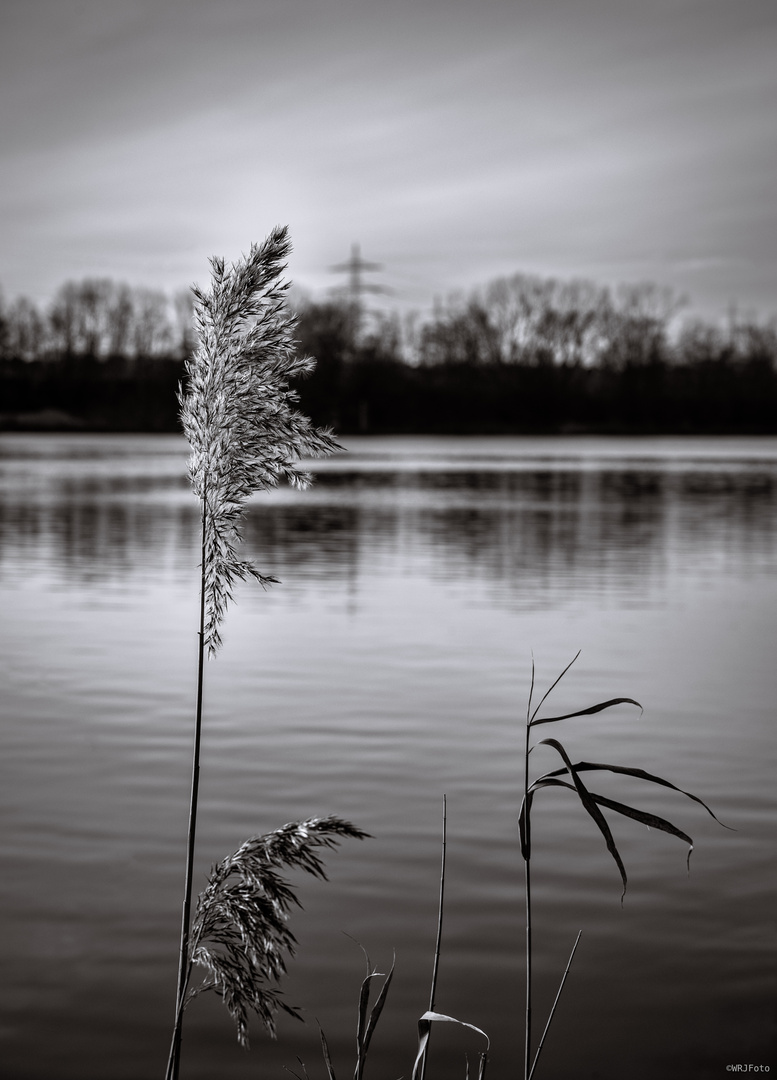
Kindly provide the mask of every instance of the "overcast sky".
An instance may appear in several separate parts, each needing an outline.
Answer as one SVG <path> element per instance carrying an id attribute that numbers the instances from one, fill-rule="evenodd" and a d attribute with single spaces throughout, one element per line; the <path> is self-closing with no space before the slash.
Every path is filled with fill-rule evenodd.
<path id="1" fill-rule="evenodd" d="M 686 293 L 704 317 L 724 316 L 730 304 L 762 316 L 777 314 L 777 2 L 767 0 L 1 0 L 0 22 L 0 285 L 7 300 L 21 293 L 46 302 L 64 280 L 100 276 L 174 290 L 208 277 L 207 256 L 236 257 L 277 223 L 289 224 L 295 249 L 289 269 L 295 283 L 320 298 L 344 277 L 330 270 L 359 242 L 363 256 L 384 266 L 368 279 L 393 291 L 390 303 L 425 310 L 434 298 L 520 271 L 564 278 L 585 276 L 604 283 L 650 280 Z"/>

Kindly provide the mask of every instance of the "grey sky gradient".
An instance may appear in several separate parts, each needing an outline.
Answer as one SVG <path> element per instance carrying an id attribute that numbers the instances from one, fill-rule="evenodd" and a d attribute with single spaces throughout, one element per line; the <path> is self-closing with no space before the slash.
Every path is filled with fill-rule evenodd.
<path id="1" fill-rule="evenodd" d="M 64 280 L 98 275 L 171 290 L 207 279 L 209 254 L 234 258 L 277 223 L 290 225 L 295 249 L 289 271 L 297 284 L 319 297 L 340 280 L 328 267 L 347 258 L 352 241 L 386 269 L 371 279 L 394 290 L 391 303 L 423 310 L 437 297 L 519 271 L 610 282 L 651 280 L 687 293 L 704 317 L 724 316 L 730 304 L 763 317 L 777 313 L 775 198 L 777 166 L 777 3 L 768 0 L 281 0 L 3 0 L 0 17 L 0 286 L 8 300 L 21 293 L 45 302 Z"/>

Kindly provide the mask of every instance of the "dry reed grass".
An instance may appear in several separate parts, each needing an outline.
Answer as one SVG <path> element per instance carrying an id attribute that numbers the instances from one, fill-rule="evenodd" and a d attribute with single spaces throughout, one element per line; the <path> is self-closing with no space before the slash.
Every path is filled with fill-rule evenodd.
<path id="1" fill-rule="evenodd" d="M 236 1024 L 238 1041 L 247 1048 L 249 1012 L 255 1012 L 270 1035 L 275 1037 L 275 1016 L 279 1009 L 299 1018 L 298 1010 L 286 1003 L 277 984 L 286 970 L 286 956 L 294 956 L 296 940 L 288 925 L 290 909 L 300 903 L 293 888 L 279 875 L 283 869 L 300 869 L 319 879 L 327 880 L 320 849 L 333 849 L 343 837 L 362 839 L 368 835 L 350 823 L 331 815 L 288 824 L 271 833 L 250 838 L 211 871 L 206 888 L 200 893 L 192 926 L 188 970 L 199 964 L 209 974 L 203 983 L 189 991 L 187 1002 L 207 990 L 217 991 Z"/>
<path id="2" fill-rule="evenodd" d="M 166 1075 L 168 1080 L 178 1080 L 183 1018 L 196 941 L 196 959 L 211 971 L 210 985 L 221 993 L 237 1024 L 240 1039 L 246 1039 L 247 1010 L 252 1007 L 273 1031 L 273 1017 L 283 1001 L 266 981 L 283 970 L 282 954 L 292 942 L 282 917 L 289 898 L 267 862 L 269 841 L 251 840 L 215 870 L 191 927 L 192 882 L 198 803 L 205 653 L 213 657 L 221 644 L 220 628 L 236 582 L 253 576 L 264 586 L 275 580 L 238 556 L 241 523 L 249 497 L 284 481 L 305 488 L 311 477 L 296 467 L 301 457 L 320 457 L 339 448 L 329 431 L 315 428 L 295 407 L 297 396 L 289 381 L 310 372 L 316 361 L 298 355 L 293 333 L 296 320 L 286 302 L 288 283 L 281 278 L 291 246 L 286 228 L 275 228 L 262 244 L 252 246 L 248 255 L 228 267 L 221 258 L 211 259 L 212 279 L 210 292 L 194 287 L 197 349 L 186 365 L 187 387 L 179 391 L 182 425 L 191 447 L 188 469 L 194 492 L 201 505 L 201 565 L 198 669 L 189 818 L 174 1027 Z M 321 877 L 321 865 L 309 844 L 330 846 L 325 835 L 360 835 L 354 827 L 333 817 L 308 821 L 308 844 L 295 848 L 304 868 Z M 313 829 L 313 821 L 329 822 L 330 834 Z M 260 847 L 266 861 L 257 863 Z"/>
<path id="3" fill-rule="evenodd" d="M 203 508 L 206 623 L 203 631 L 209 656 L 221 645 L 219 630 L 235 582 L 252 576 L 264 585 L 274 580 L 237 556 L 240 523 L 248 499 L 257 492 L 277 486 L 283 480 L 298 488 L 308 486 L 311 475 L 295 467 L 301 457 L 320 457 L 340 448 L 328 430 L 314 428 L 309 419 L 294 407 L 298 398 L 288 381 L 309 373 L 316 366 L 313 357 L 299 357 L 293 335 L 296 320 L 285 299 L 290 283 L 280 280 L 291 246 L 286 228 L 276 228 L 261 245 L 253 245 L 248 255 L 228 268 L 221 258 L 212 258 L 212 284 L 209 293 L 194 287 L 194 320 L 199 345 L 186 366 L 188 388 L 180 393 L 181 422 L 190 446 L 189 473 L 193 488 Z"/>

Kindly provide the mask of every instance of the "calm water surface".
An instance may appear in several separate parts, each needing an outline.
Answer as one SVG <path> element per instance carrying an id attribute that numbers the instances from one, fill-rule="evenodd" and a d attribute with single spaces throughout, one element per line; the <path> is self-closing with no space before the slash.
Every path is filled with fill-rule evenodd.
<path id="1" fill-rule="evenodd" d="M 536 1079 L 722 1080 L 728 1064 L 777 1065 L 775 1054 L 775 702 L 777 698 L 777 440 L 468 439 L 348 439 L 349 453 L 318 465 L 314 490 L 275 492 L 252 505 L 245 532 L 248 555 L 283 582 L 269 591 L 243 584 L 226 620 L 224 649 L 207 670 L 198 879 L 247 836 L 311 814 L 336 812 L 373 834 L 329 856 L 330 882 L 298 881 L 305 910 L 293 916 L 299 947 L 285 990 L 309 1021 L 283 1023 L 275 1045 L 257 1029 L 250 1053 L 239 1051 L 222 1004 L 202 998 L 187 1014 L 183 1077 L 288 1078 L 283 1066 L 323 1078 L 315 1019 L 326 1029 L 339 1076 L 351 1071 L 355 1008 L 364 962 L 357 939 L 382 971 L 396 951 L 397 975 L 372 1047 L 374 1080 L 410 1075 L 417 1017 L 426 1009 L 436 923 L 442 795 L 448 798 L 448 878 L 437 1008 L 487 1030 L 493 1043 L 488 1073 L 496 1080 L 517 1075 L 522 1035 L 522 870 L 516 844 L 524 709 L 534 653 L 541 692 L 581 648 L 583 653 L 553 695 L 558 713 L 621 694 L 643 702 L 644 715 L 625 707 L 537 732 L 562 738 L 572 757 L 641 766 L 701 795 L 735 831 L 724 831 L 693 802 L 610 776 L 591 786 L 668 816 L 696 840 L 689 876 L 681 842 L 618 817 L 612 824 L 629 872 L 629 890 L 621 907 L 618 874 L 592 824 L 565 791 L 542 791 L 534 806 L 536 1024 L 543 1022 L 575 935 L 584 933 Z M 176 437 L 3 436 L 0 440 L 0 709 L 0 952 L 0 1076 L 15 1080 L 139 1080 L 163 1075 L 173 1006 L 196 660 L 198 512 L 185 480 L 186 445 Z M 477 1035 L 446 1024 L 436 1031 L 428 1078 L 463 1076 L 464 1054 L 481 1050 Z M 537 750 L 535 770 L 557 767 L 552 749 Z"/>

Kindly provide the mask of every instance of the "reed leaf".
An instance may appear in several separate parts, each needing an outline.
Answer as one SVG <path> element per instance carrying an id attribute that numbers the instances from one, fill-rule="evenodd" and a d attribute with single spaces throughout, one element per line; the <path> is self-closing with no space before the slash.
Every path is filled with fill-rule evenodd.
<path id="1" fill-rule="evenodd" d="M 667 820 L 655 814 L 638 809 L 601 795 L 591 793 L 592 797 L 597 804 L 612 810 L 626 817 L 633 819 L 646 826 L 675 836 L 688 844 L 687 865 L 690 870 L 690 858 L 694 847 L 692 837 Z"/>
<path id="2" fill-rule="evenodd" d="M 284 1070 L 297 1079 L 295 1080 L 309 1080 L 309 1078 L 306 1067 L 302 1060 L 298 1055 L 297 1060 L 302 1070 L 302 1075 L 289 1068 L 288 1066 L 283 1066 Z"/>
<path id="3" fill-rule="evenodd" d="M 597 770 L 608 771 L 619 774 L 632 776 L 673 790 L 685 796 L 701 805 L 715 821 L 723 827 L 732 831 L 736 831 L 725 825 L 720 821 L 708 805 L 699 797 L 683 789 L 661 777 L 638 768 L 613 765 L 611 764 L 582 761 L 573 765 L 577 772 Z M 562 775 L 567 769 L 558 769 L 545 774 L 541 779 Z"/>
<path id="4" fill-rule="evenodd" d="M 531 856 L 531 852 L 530 829 L 529 824 L 534 792 L 534 784 L 527 791 L 522 800 L 518 818 L 520 849 L 523 860 L 528 861 Z"/>
<path id="5" fill-rule="evenodd" d="M 336 1080 L 335 1074 L 327 1041 L 323 1030 L 319 1023 L 319 1031 L 322 1047 L 322 1051 L 329 1080 Z"/>
<path id="6" fill-rule="evenodd" d="M 228 267 L 222 258 L 211 259 L 212 279 L 210 292 L 193 288 L 198 347 L 186 366 L 186 391 L 179 390 L 182 426 L 190 444 L 189 475 L 203 511 L 204 538 L 205 646 L 212 657 L 221 643 L 219 628 L 236 582 L 252 576 L 265 585 L 275 580 L 236 555 L 246 502 L 254 493 L 274 487 L 284 480 L 297 487 L 306 487 L 311 477 L 294 466 L 301 457 L 319 457 L 340 449 L 329 431 L 315 428 L 294 406 L 298 398 L 288 381 L 311 372 L 316 361 L 298 356 L 293 335 L 295 319 L 286 302 L 287 283 L 280 279 L 291 247 L 287 229 L 278 227 L 260 244 L 251 246 L 249 254 Z"/>
<path id="7" fill-rule="evenodd" d="M 356 1063 L 354 1073 L 354 1080 L 361 1080 L 366 1063 L 367 1056 L 372 1037 L 385 1004 L 395 969 L 395 955 L 392 961 L 391 969 L 387 975 L 374 970 L 365 949 L 356 941 L 364 954 L 367 966 L 367 973 L 360 986 L 357 1014 L 356 1049 Z M 329 1080 L 335 1080 L 334 1069 L 325 1034 L 319 1023 L 319 1030 L 324 1060 Z M 372 981 L 377 978 L 384 978 L 384 982 L 371 1009 L 369 1005 L 369 1000 Z"/>
<path id="8" fill-rule="evenodd" d="M 689 850 L 687 858 L 688 864 L 693 850 L 693 841 L 691 837 L 667 820 L 655 814 L 632 807 L 589 790 L 589 794 L 596 803 L 641 823 L 648 827 L 663 831 L 681 839 L 689 845 Z M 546 777 L 539 780 L 532 786 L 536 789 L 551 786 L 564 788 L 575 791 L 575 787 L 565 781 L 555 778 Z"/>
<path id="9" fill-rule="evenodd" d="M 255 1013 L 271 1036 L 275 1037 L 275 1015 L 280 1010 L 299 1018 L 298 1010 L 286 1004 L 276 984 L 286 971 L 286 956 L 293 956 L 296 942 L 287 922 L 292 905 L 300 906 L 296 893 L 279 874 L 280 869 L 300 869 L 320 879 L 327 879 L 320 851 L 335 848 L 342 838 L 363 838 L 368 835 L 347 821 L 329 815 L 289 824 L 269 834 L 253 837 L 211 870 L 207 885 L 199 897 L 193 923 L 189 964 L 203 966 L 208 973 L 203 983 L 191 991 L 186 1001 L 211 988 L 221 996 L 236 1025 L 239 1043 L 248 1046 L 248 1014 Z"/>
<path id="10" fill-rule="evenodd" d="M 357 1057 L 354 1075 L 354 1080 L 361 1080 L 366 1063 L 366 1059 L 372 1037 L 385 1003 L 394 972 L 395 962 L 395 957 L 388 975 L 374 971 L 369 972 L 363 981 L 360 991 L 357 1030 Z M 384 982 L 368 1015 L 369 995 L 372 979 L 384 977 Z"/>
<path id="11" fill-rule="evenodd" d="M 624 865 L 608 824 L 593 798 L 583 782 L 579 777 L 566 751 L 560 742 L 554 739 L 544 739 L 537 745 L 549 745 L 558 752 L 565 764 L 584 809 L 591 817 L 601 832 L 607 847 L 620 872 L 623 886 L 622 900 L 627 888 L 627 877 Z"/>
<path id="12" fill-rule="evenodd" d="M 488 1056 L 486 1052 L 481 1052 L 479 1055 L 478 1080 L 482 1080 L 485 1074 Z M 469 1080 L 470 1075 L 469 1056 L 465 1054 L 465 1080 Z"/>
<path id="13" fill-rule="evenodd" d="M 483 1080 L 486 1068 L 488 1056 L 486 1052 L 481 1052 L 479 1055 L 478 1080 Z M 469 1056 L 465 1054 L 465 1080 L 469 1080 L 470 1075 Z"/>
<path id="14" fill-rule="evenodd" d="M 643 712 L 643 708 L 639 702 L 633 699 L 626 697 L 617 697 L 601 703 L 579 710 L 566 714 L 552 717 L 537 719 L 532 719 L 529 726 L 531 727 L 560 721 L 571 718 L 595 714 L 619 704 L 631 704 L 636 706 Z"/>
<path id="15" fill-rule="evenodd" d="M 534 690 L 535 680 L 535 668 L 534 659 L 532 655 L 531 682 L 527 708 L 527 727 L 531 727 L 538 713 L 545 701 L 580 656 L 581 650 L 579 650 L 550 686 L 532 713 L 531 708 Z"/>
<path id="16" fill-rule="evenodd" d="M 421 1064 L 424 1057 L 431 1030 L 432 1022 L 451 1022 L 470 1029 L 483 1036 L 486 1040 L 486 1054 L 490 1046 L 490 1040 L 487 1034 L 481 1029 L 470 1023 L 464 1022 L 447 1015 L 428 1010 L 418 1020 L 418 1048 L 412 1074 L 412 1080 L 418 1080 Z M 481 1076 L 485 1066 L 483 1059 L 484 1055 L 481 1055 Z"/>

